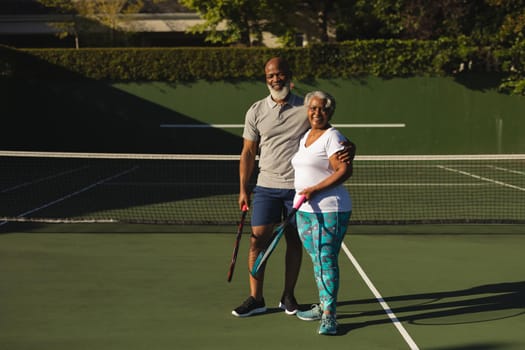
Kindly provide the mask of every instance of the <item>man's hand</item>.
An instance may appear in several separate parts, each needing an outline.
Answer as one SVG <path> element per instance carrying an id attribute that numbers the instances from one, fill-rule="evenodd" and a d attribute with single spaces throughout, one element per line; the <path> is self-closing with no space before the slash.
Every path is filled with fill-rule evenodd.
<path id="1" fill-rule="evenodd" d="M 247 210 L 249 210 L 249 208 L 250 196 L 244 192 L 245 193 L 240 193 L 238 201 L 239 205 L 239 208 L 242 210 L 246 205 Z"/>
<path id="2" fill-rule="evenodd" d="M 346 164 L 351 164 L 355 156 L 356 152 L 356 145 L 352 142 L 347 139 L 344 141 L 340 142 L 345 148 L 337 153 L 337 159 L 341 162 L 348 163 Z"/>

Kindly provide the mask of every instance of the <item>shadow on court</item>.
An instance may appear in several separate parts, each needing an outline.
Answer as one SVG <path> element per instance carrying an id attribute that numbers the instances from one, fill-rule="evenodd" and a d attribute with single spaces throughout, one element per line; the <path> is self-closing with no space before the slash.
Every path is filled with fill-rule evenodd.
<path id="1" fill-rule="evenodd" d="M 462 290 L 385 297 L 384 301 L 388 303 L 392 311 L 397 317 L 400 322 L 406 322 L 419 325 L 448 325 L 486 322 L 518 316 L 525 314 L 525 281 L 520 282 L 498 283 L 479 286 Z M 392 322 L 382 309 L 349 314 L 338 314 L 340 335 L 343 335 L 355 329 Z M 353 301 L 342 301 L 337 304 L 340 306 L 373 304 L 377 303 L 377 299 L 364 299 Z M 370 321 L 350 323 L 344 322 L 357 317 L 371 317 L 385 315 L 382 318 Z M 485 313 L 509 310 L 507 315 L 491 316 Z M 406 306 L 393 306 L 397 303 L 405 303 L 410 302 L 414 305 Z M 495 347 L 476 347 L 476 349 L 491 349 Z"/>
<path id="2" fill-rule="evenodd" d="M 205 124 L 185 114 L 123 91 L 113 86 L 114 82 L 88 78 L 27 52 L 0 47 L 0 55 L 10 58 L 13 66 L 4 73 L 0 72 L 0 91 L 5 95 L 4 115 L 2 127 L 3 135 L 0 141 L 0 150 L 64 152 L 146 153 L 225 154 L 239 154 L 242 143 L 241 138 L 218 128 L 180 129 L 164 129 L 159 127 L 162 122 L 169 121 L 173 124 Z M 187 103 L 205 103 L 202 101 L 188 100 Z"/>
<path id="3" fill-rule="evenodd" d="M 14 151 L 116 153 L 239 154 L 242 141 L 240 137 L 216 128 L 192 129 L 164 129 L 159 126 L 164 121 L 177 124 L 205 124 L 185 114 L 115 88 L 111 82 L 87 78 L 26 52 L 0 47 L 0 56 L 11 57 L 11 64 L 0 73 L 0 92 L 5 93 L 4 118 L 2 128 L 3 136 L 0 140 L 0 149 Z M 0 217 L 29 219 L 94 217 L 99 212 L 126 213 L 135 221 L 139 212 L 131 213 L 136 208 L 144 208 L 154 214 L 169 203 L 179 204 L 177 208 L 171 207 L 165 213 L 177 213 L 178 217 L 185 219 L 183 210 L 191 209 L 189 203 L 204 201 L 211 196 L 237 196 L 238 186 L 234 179 L 238 176 L 237 163 L 214 162 L 190 161 L 181 162 L 122 159 L 108 159 L 99 162 L 94 159 L 25 157 L 27 158 L 6 157 L 1 160 L 0 199 Z M 0 232 L 14 232 L 15 228 L 1 222 Z M 233 213 L 237 214 L 235 201 L 231 201 Z M 187 101 L 187 103 L 202 103 L 202 101 Z M 149 222 L 160 221 L 154 217 Z"/>

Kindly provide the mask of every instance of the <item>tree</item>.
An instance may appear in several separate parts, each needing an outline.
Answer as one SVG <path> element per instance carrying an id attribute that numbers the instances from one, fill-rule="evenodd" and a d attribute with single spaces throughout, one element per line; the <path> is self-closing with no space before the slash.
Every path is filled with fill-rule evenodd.
<path id="1" fill-rule="evenodd" d="M 239 43 L 246 46 L 251 46 L 252 42 L 251 37 L 255 38 L 254 41 L 260 41 L 262 38 L 262 31 L 261 27 L 263 9 L 267 6 L 267 1 L 237 0 L 180 0 L 180 3 L 190 9 L 197 11 L 205 21 L 203 24 L 196 25 L 189 30 L 194 33 L 206 33 L 206 40 L 215 43 L 226 44 Z"/>
<path id="2" fill-rule="evenodd" d="M 147 4 L 154 3 L 158 3 L 167 0 L 36 0 L 46 7 L 51 7 L 56 9 L 62 13 L 72 15 L 72 20 L 53 24 L 59 31 L 59 37 L 65 37 L 71 34 L 75 39 L 75 47 L 79 49 L 79 37 L 81 33 L 92 31 L 97 28 L 104 27 L 109 29 L 111 43 L 114 42 L 114 35 L 117 30 L 120 14 L 137 13 Z"/>
<path id="3" fill-rule="evenodd" d="M 497 43 L 507 46 L 511 45 L 517 40 L 523 40 L 525 33 L 525 0 L 484 0 L 476 1 L 454 0 L 348 0 L 346 8 L 336 3 L 338 7 L 336 22 L 338 40 L 381 38 L 421 39 L 435 39 L 443 37 L 452 37 L 465 36 L 477 43 L 485 45 Z"/>
<path id="4" fill-rule="evenodd" d="M 309 42 L 327 42 L 335 38 L 332 28 L 335 28 L 335 15 L 338 11 L 341 3 L 347 3 L 350 1 L 330 0 L 308 0 L 306 1 L 295 1 L 288 4 L 290 8 L 287 12 L 289 17 L 283 22 L 293 26 L 292 32 L 297 33 L 303 33 Z M 277 23 L 272 26 L 276 27 Z"/>
<path id="5" fill-rule="evenodd" d="M 92 30 L 94 26 L 104 26 L 112 41 L 116 32 L 121 29 L 122 14 L 137 12 L 144 8 L 154 8 L 154 4 L 162 3 L 179 9 L 181 5 L 200 14 L 205 22 L 191 28 L 190 33 L 205 33 L 207 41 L 219 44 L 238 44 L 249 46 L 262 42 L 263 32 L 268 32 L 278 37 L 284 46 L 296 45 L 297 34 L 302 34 L 311 42 L 319 42 L 382 38 L 419 39 L 466 36 L 475 43 L 485 45 L 496 43 L 509 47 L 525 37 L 525 0 L 481 0 L 477 1 L 453 0 L 246 0 L 36 0 L 45 5 L 53 7 L 73 16 L 70 22 L 59 24 L 62 35 L 74 35 L 77 41 L 80 34 Z"/>
<path id="6" fill-rule="evenodd" d="M 85 3 L 81 1 L 76 2 L 63 0 L 37 0 L 38 2 L 47 7 L 56 8 L 59 12 L 72 15 L 72 21 L 58 22 L 52 23 L 53 26 L 59 30 L 58 37 L 63 38 L 70 35 L 74 36 L 75 42 L 75 47 L 78 49 L 80 45 L 79 41 L 80 41 L 79 37 L 80 33 L 84 31 L 85 28 L 89 27 L 83 17 L 79 15 L 84 12 Z"/>
<path id="7" fill-rule="evenodd" d="M 498 26 L 496 36 L 498 41 L 511 46 L 515 44 L 516 42 L 525 40 L 525 0 L 486 0 L 486 2 L 490 8 L 491 12 L 494 13 L 498 22 Z"/>
<path id="8" fill-rule="evenodd" d="M 295 38 L 298 33 L 306 33 L 312 40 L 327 42 L 330 37 L 329 30 L 334 25 L 333 16 L 340 6 L 349 2 L 344 0 L 310 0 L 306 1 L 294 0 L 263 0 L 259 1 L 245 0 L 180 0 L 183 5 L 198 12 L 206 22 L 191 29 L 193 33 L 206 33 L 208 41 L 225 44 L 239 43 L 248 46 L 261 40 L 263 31 L 276 35 L 285 46 L 295 45 Z"/>

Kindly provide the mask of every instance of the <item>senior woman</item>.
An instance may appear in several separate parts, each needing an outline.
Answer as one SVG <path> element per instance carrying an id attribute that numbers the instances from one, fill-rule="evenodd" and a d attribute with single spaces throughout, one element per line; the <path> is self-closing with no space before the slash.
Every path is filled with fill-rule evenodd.
<path id="1" fill-rule="evenodd" d="M 299 150 L 291 161 L 295 171 L 295 180 L 296 198 L 304 194 L 307 200 L 300 208 L 296 215 L 298 231 L 304 247 L 312 259 L 314 270 L 314 276 L 319 293 L 320 305 L 314 304 L 310 310 L 297 312 L 297 317 L 303 320 L 320 320 L 319 334 L 330 335 L 337 333 L 336 310 L 337 297 L 339 286 L 339 273 L 338 256 L 351 214 L 352 206 L 350 195 L 344 187 L 342 183 L 352 175 L 352 164 L 338 161 L 336 157 L 336 152 L 342 149 L 341 141 L 347 140 L 341 133 L 329 124 L 335 110 L 335 99 L 326 92 L 316 91 L 308 93 L 305 97 L 304 103 L 307 109 L 307 115 L 311 127 L 304 135 L 300 141 Z"/>

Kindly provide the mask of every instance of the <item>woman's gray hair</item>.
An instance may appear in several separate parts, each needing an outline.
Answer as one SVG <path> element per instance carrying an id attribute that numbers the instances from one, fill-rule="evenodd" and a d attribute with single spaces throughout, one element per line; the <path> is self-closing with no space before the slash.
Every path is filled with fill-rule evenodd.
<path id="1" fill-rule="evenodd" d="M 309 104 L 311 100 L 315 97 L 326 101 L 325 106 L 325 107 L 328 111 L 329 116 L 333 115 L 335 111 L 336 103 L 335 98 L 329 94 L 323 91 L 313 91 L 308 93 L 307 93 L 304 99 L 304 105 L 308 107 Z"/>

